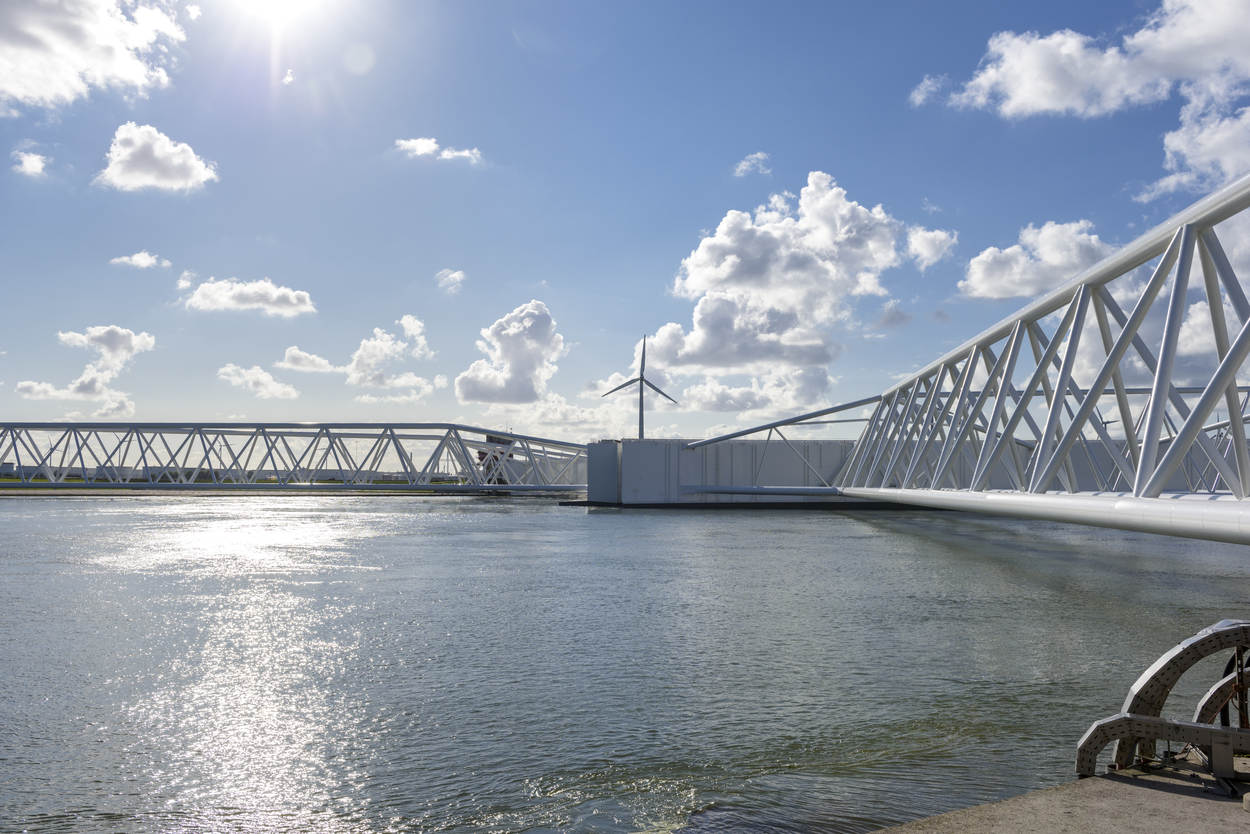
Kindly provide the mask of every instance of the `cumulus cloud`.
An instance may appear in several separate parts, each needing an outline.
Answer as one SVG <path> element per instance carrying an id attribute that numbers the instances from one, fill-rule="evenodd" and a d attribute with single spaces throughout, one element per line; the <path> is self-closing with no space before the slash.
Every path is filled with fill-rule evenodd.
<path id="1" fill-rule="evenodd" d="M 395 139 L 395 147 L 406 154 L 409 158 L 428 157 L 444 160 L 463 160 L 475 165 L 482 162 L 482 155 L 479 149 L 475 148 L 467 149 L 459 149 L 448 147 L 441 148 L 437 140 L 430 137 L 422 137 L 409 139 Z"/>
<path id="2" fill-rule="evenodd" d="M 345 368 L 348 384 L 362 386 L 385 387 L 397 387 L 395 378 L 384 370 L 384 366 L 395 360 L 401 358 L 407 347 L 405 342 L 381 328 L 374 328 L 372 336 L 363 339 Z"/>
<path id="3" fill-rule="evenodd" d="M 202 13 L 201 6 L 194 4 L 189 4 L 184 8 L 190 20 L 195 21 L 199 19 Z"/>
<path id="4" fill-rule="evenodd" d="M 1092 233 L 1093 224 L 1088 219 L 1062 224 L 1049 221 L 1040 228 L 1030 225 L 1021 230 L 1018 243 L 1005 249 L 991 246 L 984 250 L 969 262 L 965 279 L 959 282 L 959 289 L 967 296 L 998 299 L 1023 296 L 1033 296 L 1060 285 L 1111 253 L 1114 248 Z"/>
<path id="5" fill-rule="evenodd" d="M 48 157 L 37 153 L 25 151 L 13 151 L 11 155 L 15 161 L 12 167 L 13 171 L 29 177 L 36 178 L 44 176 L 47 163 L 50 161 Z"/>
<path id="6" fill-rule="evenodd" d="M 932 230 L 917 226 L 913 226 L 908 229 L 907 246 L 908 256 L 914 260 L 922 272 L 947 256 L 958 240 L 958 232 L 936 229 Z"/>
<path id="7" fill-rule="evenodd" d="M 424 322 L 412 315 L 406 314 L 397 321 L 412 346 L 410 353 L 412 357 L 419 359 L 431 358 L 436 354 L 429 346 L 425 331 Z"/>
<path id="8" fill-rule="evenodd" d="M 88 349 L 97 352 L 97 358 L 88 364 L 77 378 L 62 388 L 46 382 L 32 381 L 21 381 L 13 388 L 18 395 L 28 399 L 43 400 L 94 400 L 103 403 L 93 416 L 100 417 L 128 416 L 134 412 L 134 405 L 125 393 L 111 389 L 110 384 L 126 367 L 136 354 L 155 348 L 155 338 L 147 332 L 136 333 L 132 330 L 114 325 L 89 326 L 85 332 L 67 331 L 57 332 L 58 339 L 64 345 Z"/>
<path id="9" fill-rule="evenodd" d="M 436 273 L 435 279 L 438 286 L 442 291 L 449 295 L 455 295 L 460 291 L 467 276 L 462 270 L 443 269 Z"/>
<path id="10" fill-rule="evenodd" d="M 435 356 L 426 339 L 423 321 L 411 315 L 404 315 L 398 322 L 408 341 L 380 328 L 374 328 L 371 335 L 363 339 L 346 364 L 340 366 L 323 357 L 294 346 L 286 348 L 283 358 L 275 363 L 275 367 L 302 372 L 344 374 L 345 383 L 352 386 L 387 389 L 389 393 L 357 395 L 356 401 L 375 404 L 385 403 L 414 402 L 447 385 L 446 377 L 439 375 L 433 381 L 409 371 L 393 372 L 389 367 L 407 355 L 421 359 Z"/>
<path id="11" fill-rule="evenodd" d="M 296 79 L 295 73 L 289 67 L 282 79 L 282 84 L 288 86 L 294 83 Z"/>
<path id="12" fill-rule="evenodd" d="M 532 300 L 513 310 L 480 331 L 481 338 L 476 342 L 478 348 L 488 358 L 476 360 L 455 379 L 455 392 L 459 402 L 514 403 L 527 403 L 539 400 L 546 392 L 547 383 L 557 369 L 556 361 L 564 354 L 564 341 L 547 306 L 542 301 Z"/>
<path id="13" fill-rule="evenodd" d="M 798 369 L 761 378 L 753 378 L 743 385 L 727 385 L 717 378 L 709 376 L 683 390 L 680 400 L 685 407 L 695 410 L 719 412 L 735 412 L 746 415 L 763 413 L 792 411 L 826 396 L 833 381 L 824 368 L 811 367 Z"/>
<path id="14" fill-rule="evenodd" d="M 299 391 L 289 384 L 280 382 L 259 366 L 244 368 L 235 364 L 227 364 L 217 370 L 217 377 L 233 386 L 245 389 L 260 399 L 293 399 L 299 396 Z"/>
<path id="15" fill-rule="evenodd" d="M 1164 100 L 1178 91 L 1184 103 L 1178 128 L 1165 135 L 1165 166 L 1169 173 L 1137 195 L 1143 201 L 1170 191 L 1208 187 L 1250 169 L 1250 119 L 1245 108 L 1250 97 L 1250 52 L 1244 47 L 1250 37 L 1250 17 L 1242 0 L 1165 0 L 1141 25 L 1114 44 L 1067 29 L 1049 34 L 1000 32 L 992 36 L 976 73 L 949 99 L 954 106 L 994 110 L 1008 119 L 1051 113 L 1090 118 Z"/>
<path id="16" fill-rule="evenodd" d="M 335 366 L 328 360 L 319 356 L 302 350 L 297 346 L 288 346 L 285 351 L 283 359 L 275 362 L 275 367 L 302 372 L 326 373 L 331 372 L 345 372 L 344 368 Z"/>
<path id="17" fill-rule="evenodd" d="M 167 259 L 162 258 L 158 255 L 142 250 L 131 255 L 114 257 L 108 263 L 115 265 L 125 265 L 143 269 L 155 267 L 167 268 L 171 266 L 171 262 Z"/>
<path id="18" fill-rule="evenodd" d="M 151 89 L 168 85 L 169 45 L 184 40 L 184 32 L 158 4 L 137 5 L 119 0 L 75 0 L 71 2 L 42 2 L 38 0 L 11 0 L 0 5 L 0 104 L 47 108 L 65 105 L 87 96 L 92 89 L 115 89 L 131 95 L 144 95 Z"/>
<path id="19" fill-rule="evenodd" d="M 191 288 L 197 275 L 194 271 L 188 270 L 183 270 L 180 274 L 176 282 L 176 289 L 180 291 L 184 291 Z"/>
<path id="20" fill-rule="evenodd" d="M 949 80 L 945 75 L 937 76 L 925 75 L 921 82 L 913 88 L 908 97 L 909 103 L 913 108 L 922 106 L 944 88 Z"/>
<path id="21" fill-rule="evenodd" d="M 186 308 L 207 311 L 228 311 L 261 310 L 265 315 L 288 318 L 307 313 L 315 313 L 316 309 L 308 292 L 276 285 L 268 277 L 255 281 L 245 282 L 232 278 L 220 280 L 210 277 L 208 281 L 201 283 L 185 301 Z"/>
<path id="22" fill-rule="evenodd" d="M 769 154 L 761 151 L 749 154 L 737 163 L 734 170 L 734 177 L 743 177 L 751 173 L 770 174 L 771 170 L 768 166 Z"/>
<path id="23" fill-rule="evenodd" d="M 680 377 L 708 377 L 690 385 L 690 396 L 682 395 L 683 407 L 719 410 L 731 402 L 754 416 L 790 411 L 824 398 L 832 383 L 828 368 L 842 352 L 836 335 L 839 328 L 855 329 L 856 311 L 863 299 L 887 295 L 880 276 L 910 260 L 923 269 L 948 255 L 957 238 L 956 232 L 908 226 L 881 207 L 858 203 L 825 172 L 812 171 L 799 194 L 777 193 L 753 212 L 729 210 L 713 232 L 706 234 L 681 265 L 673 285 L 673 294 L 695 301 L 690 326 L 668 321 L 648 341 L 650 365 Z"/>
<path id="24" fill-rule="evenodd" d="M 151 188 L 170 191 L 191 191 L 218 179 L 214 165 L 201 159 L 188 144 L 175 141 L 150 125 L 137 125 L 134 121 L 118 126 L 107 154 L 108 165 L 94 178 L 96 183 L 125 191 L 131 191 Z"/>
<path id="25" fill-rule="evenodd" d="M 661 364 L 696 371 L 713 368 L 724 371 L 762 372 L 778 366 L 799 367 L 828 364 L 839 352 L 830 335 L 832 325 L 849 319 L 853 297 L 885 294 L 878 280 L 883 271 L 902 263 L 897 241 L 904 226 L 878 205 L 870 208 L 850 199 L 827 173 L 815 171 L 797 197 L 787 193 L 774 195 L 754 212 L 730 211 L 682 262 L 672 290 L 676 296 L 696 300 L 690 331 L 674 321 L 663 325 L 654 337 L 654 355 Z"/>

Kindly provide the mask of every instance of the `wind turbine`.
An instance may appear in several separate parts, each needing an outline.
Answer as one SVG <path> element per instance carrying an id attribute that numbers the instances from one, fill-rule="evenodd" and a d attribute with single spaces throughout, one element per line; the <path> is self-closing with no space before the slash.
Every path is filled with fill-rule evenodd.
<path id="1" fill-rule="evenodd" d="M 645 378 L 646 338 L 644 333 L 641 358 L 638 377 L 629 380 L 602 395 L 604 397 L 621 390 L 637 382 L 639 388 L 638 395 L 638 439 L 644 439 L 644 395 L 645 387 L 649 387 L 654 391 L 676 405 L 676 401 Z"/>

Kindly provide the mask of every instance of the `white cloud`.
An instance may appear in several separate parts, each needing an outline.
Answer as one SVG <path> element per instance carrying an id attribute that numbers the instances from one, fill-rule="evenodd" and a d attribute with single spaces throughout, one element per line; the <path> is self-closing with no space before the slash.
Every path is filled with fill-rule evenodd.
<path id="1" fill-rule="evenodd" d="M 314 354 L 303 351 L 297 346 L 288 346 L 285 351 L 283 359 L 275 362 L 275 367 L 294 371 L 323 373 L 332 372 L 345 372 L 345 368 L 334 366 L 329 360 Z"/>
<path id="2" fill-rule="evenodd" d="M 259 399 L 293 399 L 299 396 L 299 391 L 289 384 L 280 382 L 259 366 L 244 368 L 235 364 L 227 364 L 217 370 L 217 377 L 233 386 L 246 389 Z"/>
<path id="3" fill-rule="evenodd" d="M 695 410 L 719 412 L 736 412 L 748 418 L 768 413 L 791 412 L 826 396 L 833 381 L 821 366 L 797 369 L 761 378 L 753 378 L 743 385 L 733 386 L 724 384 L 715 377 L 707 376 L 700 382 L 685 389 L 678 398 L 683 407 Z"/>
<path id="4" fill-rule="evenodd" d="M 95 182 L 124 191 L 152 188 L 171 191 L 190 191 L 218 178 L 213 164 L 200 159 L 189 144 L 174 141 L 151 125 L 138 125 L 134 122 L 127 122 L 117 128 L 107 155 L 108 165 L 95 177 Z"/>
<path id="5" fill-rule="evenodd" d="M 190 20 L 195 21 L 199 19 L 202 13 L 201 6 L 194 4 L 189 4 L 184 8 Z"/>
<path id="6" fill-rule="evenodd" d="M 412 344 L 411 356 L 418 359 L 434 358 L 435 353 L 429 346 L 425 331 L 425 325 L 421 320 L 411 315 L 404 315 L 396 323 L 400 325 L 406 337 Z"/>
<path id="7" fill-rule="evenodd" d="M 171 266 L 171 262 L 167 259 L 162 258 L 158 255 L 142 250 L 131 255 L 114 257 L 108 263 L 116 265 L 126 265 L 142 269 L 156 267 L 167 268 Z"/>
<path id="8" fill-rule="evenodd" d="M 1033 296 L 1062 284 L 1111 253 L 1114 248 L 1092 233 L 1093 224 L 1086 219 L 1062 224 L 1049 221 L 1040 228 L 1030 225 L 1021 230 L 1018 243 L 1007 248 L 988 247 L 969 262 L 965 279 L 959 282 L 959 289 L 967 296 L 998 299 L 1023 296 Z"/>
<path id="9" fill-rule="evenodd" d="M 405 342 L 381 328 L 373 328 L 373 335 L 362 340 L 345 369 L 348 384 L 360 386 L 383 387 L 401 387 L 403 382 L 396 383 L 396 378 L 384 371 L 383 367 L 393 361 L 401 358 L 407 347 Z"/>
<path id="10" fill-rule="evenodd" d="M 276 285 L 267 277 L 256 281 L 244 282 L 231 278 L 220 280 L 211 277 L 208 281 L 201 283 L 187 299 L 184 305 L 189 309 L 209 311 L 221 311 L 260 310 L 267 316 L 291 317 L 307 313 L 315 313 L 316 309 L 308 292 Z"/>
<path id="11" fill-rule="evenodd" d="M 947 85 L 949 80 L 946 75 L 937 76 L 925 75 L 921 82 L 909 93 L 908 99 L 910 104 L 913 108 L 922 106 Z"/>
<path id="12" fill-rule="evenodd" d="M 363 338 L 346 365 L 336 366 L 328 359 L 293 346 L 286 348 L 283 358 L 275 363 L 275 367 L 302 372 L 344 374 L 346 385 L 386 389 L 392 393 L 358 395 L 355 399 L 360 402 L 377 404 L 384 403 L 414 402 L 423 398 L 436 389 L 446 387 L 448 381 L 441 374 L 432 381 L 409 371 L 394 373 L 386 367 L 398 361 L 407 354 L 417 358 L 428 358 L 435 356 L 425 337 L 423 322 L 411 315 L 404 315 L 398 322 L 410 343 L 381 328 L 374 328 L 371 336 Z"/>
<path id="13" fill-rule="evenodd" d="M 422 137 L 410 139 L 395 139 L 395 147 L 404 152 L 410 158 L 430 156 L 442 160 L 464 160 L 476 165 L 482 162 L 482 155 L 478 148 L 464 149 L 458 149 L 447 147 L 441 148 L 437 140 L 430 137 Z"/>
<path id="14" fill-rule="evenodd" d="M 1165 0 L 1141 25 L 1113 45 L 1068 29 L 1049 34 L 1000 32 L 991 37 L 977 73 L 950 100 L 955 106 L 992 109 L 1008 119 L 1048 113 L 1092 117 L 1164 100 L 1178 90 L 1184 102 L 1178 128 L 1165 135 L 1166 168 L 1170 173 L 1142 191 L 1137 198 L 1147 200 L 1169 191 L 1210 187 L 1250 169 L 1250 118 L 1245 107 L 1250 96 L 1250 49 L 1250 18 L 1244 0 Z"/>
<path id="15" fill-rule="evenodd" d="M 296 77 L 292 69 L 288 68 L 285 74 L 282 79 L 282 83 L 289 86 L 295 82 Z"/>
<path id="16" fill-rule="evenodd" d="M 1166 193 L 1212 187 L 1250 170 L 1250 105 L 1236 109 L 1227 102 L 1238 100 L 1237 91 L 1230 91 L 1228 96 L 1195 94 L 1195 85 L 1185 85 L 1187 102 L 1181 111 L 1179 127 L 1164 135 L 1165 167 L 1170 173 L 1143 189 L 1134 199 L 1144 202 Z"/>
<path id="17" fill-rule="evenodd" d="M 856 296 L 885 294 L 878 277 L 885 270 L 902 263 L 897 243 L 903 226 L 880 206 L 869 208 L 849 199 L 828 174 L 812 171 L 794 206 L 792 194 L 777 194 L 753 213 L 731 210 L 682 263 L 672 291 L 696 302 L 690 331 L 673 321 L 660 328 L 654 339 L 654 355 L 661 364 L 696 371 L 713 368 L 730 372 L 761 373 L 777 369 L 828 365 L 840 351 L 830 334 L 833 326 L 851 318 L 850 300 Z"/>
<path id="18" fill-rule="evenodd" d="M 395 146 L 402 151 L 410 158 L 414 158 L 422 156 L 433 156 L 438 152 L 439 144 L 435 138 L 421 137 L 423 138 L 401 139 L 395 141 Z"/>
<path id="19" fill-rule="evenodd" d="M 134 412 L 134 405 L 125 393 L 110 388 L 109 384 L 121 373 L 136 354 L 155 348 L 155 338 L 147 332 L 137 332 L 114 325 L 89 326 L 85 332 L 67 331 L 58 332 L 58 339 L 64 345 L 92 350 L 98 354 L 97 358 L 86 366 L 77 378 L 64 387 L 58 387 L 48 382 L 20 381 L 14 388 L 15 393 L 27 399 L 94 400 L 103 403 L 93 416 L 100 417 L 128 416 Z"/>
<path id="20" fill-rule="evenodd" d="M 49 157 L 37 153 L 24 151 L 13 151 L 11 155 L 15 162 L 11 170 L 28 177 L 37 178 L 44 176 Z"/>
<path id="21" fill-rule="evenodd" d="M 194 280 L 197 276 L 196 272 L 189 270 L 183 270 L 176 281 L 176 290 L 183 291 L 189 289 L 192 285 Z"/>
<path id="22" fill-rule="evenodd" d="M 168 45 L 184 40 L 185 34 L 161 7 L 109 0 L 75 0 L 71 2 L 42 2 L 38 0 L 10 0 L 0 5 L 0 102 L 46 108 L 65 105 L 87 96 L 92 89 L 117 89 L 129 94 L 145 95 L 150 88 L 167 86 Z"/>
<path id="23" fill-rule="evenodd" d="M 467 161 L 471 164 L 479 164 L 482 160 L 482 156 L 480 150 L 476 148 L 464 149 L 444 148 L 439 153 L 438 158 L 444 160 L 454 160 L 459 159 Z"/>
<path id="24" fill-rule="evenodd" d="M 771 170 L 768 166 L 769 154 L 762 152 L 755 152 L 749 154 L 737 163 L 734 170 L 734 177 L 743 177 L 751 173 L 770 174 Z"/>
<path id="25" fill-rule="evenodd" d="M 958 232 L 936 229 L 932 230 L 917 226 L 913 226 L 908 229 L 907 246 L 909 255 L 916 263 L 921 272 L 948 256 L 958 239 Z"/>
<path id="26" fill-rule="evenodd" d="M 436 273 L 435 279 L 440 289 L 449 295 L 455 295 L 460 291 L 467 276 L 462 270 L 443 269 Z"/>
<path id="27" fill-rule="evenodd" d="M 534 402 L 545 396 L 547 383 L 557 369 L 556 360 L 564 354 L 564 341 L 547 306 L 542 301 L 532 300 L 515 309 L 480 331 L 481 337 L 475 345 L 488 358 L 477 360 L 455 379 L 455 392 L 459 402 L 516 403 Z"/>

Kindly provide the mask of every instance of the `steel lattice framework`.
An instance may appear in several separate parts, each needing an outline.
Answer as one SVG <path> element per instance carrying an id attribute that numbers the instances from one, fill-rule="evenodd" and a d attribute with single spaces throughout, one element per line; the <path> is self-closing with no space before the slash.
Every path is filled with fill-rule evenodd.
<path id="1" fill-rule="evenodd" d="M 228 489 L 391 490 L 431 492 L 552 492 L 585 490 L 586 458 L 584 445 L 475 427 L 443 423 L 369 424 L 365 423 L 0 423 L 0 486 L 43 487 L 115 487 L 161 489 L 210 488 Z"/>
<path id="2" fill-rule="evenodd" d="M 1072 521 L 1250 543 L 1250 464 L 1245 427 L 1247 402 L 1244 369 L 1250 350 L 1250 305 L 1218 233 L 1250 217 L 1220 226 L 1250 206 L 1250 177 L 1245 177 L 1200 201 L 1106 259 L 878 395 L 691 445 L 698 445 L 785 426 L 834 421 L 814 419 L 850 409 L 873 408 L 845 466 L 822 477 L 832 491 L 854 497 Z"/>

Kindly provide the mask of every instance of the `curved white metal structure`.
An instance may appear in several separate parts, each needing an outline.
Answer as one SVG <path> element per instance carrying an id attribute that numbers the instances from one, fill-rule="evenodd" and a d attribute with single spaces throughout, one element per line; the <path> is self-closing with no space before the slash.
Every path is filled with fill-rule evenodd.
<path id="1" fill-rule="evenodd" d="M 1181 741 L 1203 748 L 1216 776 L 1230 779 L 1234 775 L 1233 754 L 1250 751 L 1250 728 L 1246 728 L 1244 711 L 1240 727 L 1217 726 L 1214 718 L 1244 683 L 1244 667 L 1213 686 L 1197 708 L 1192 722 L 1161 718 L 1161 714 L 1168 697 L 1183 674 L 1208 656 L 1234 649 L 1236 664 L 1244 664 L 1244 651 L 1250 647 L 1250 621 L 1228 619 L 1211 625 L 1167 651 L 1139 677 L 1130 690 L 1119 713 L 1096 722 L 1088 729 L 1078 744 L 1076 763 L 1077 773 L 1082 776 L 1094 775 L 1098 754 L 1110 743 L 1115 742 L 1114 766 L 1121 769 L 1132 766 L 1139 760 L 1153 760 L 1155 740 Z"/>
<path id="2" fill-rule="evenodd" d="M 456 493 L 583 491 L 586 485 L 585 445 L 457 424 L 433 423 L 0 423 L 0 487 L 50 488 L 118 487 L 148 489 L 216 488 L 227 489 L 381 490 Z"/>
<path id="3" fill-rule="evenodd" d="M 1221 225 L 1250 206 L 1250 175 L 1204 198 L 1093 267 L 876 396 L 693 444 L 702 445 L 756 432 L 825 421 L 814 419 L 850 409 L 873 407 L 849 460 L 839 471 L 823 473 L 833 492 L 857 498 L 1075 522 L 1250 544 L 1250 456 L 1246 435 L 1246 362 L 1250 354 L 1250 303 L 1220 240 Z"/>

